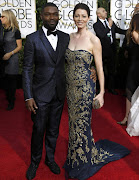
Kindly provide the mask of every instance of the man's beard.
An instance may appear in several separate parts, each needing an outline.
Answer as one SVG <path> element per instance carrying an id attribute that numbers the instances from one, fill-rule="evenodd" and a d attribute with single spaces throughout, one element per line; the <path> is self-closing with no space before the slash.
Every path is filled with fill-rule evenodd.
<path id="1" fill-rule="evenodd" d="M 55 30 L 56 27 L 58 23 L 58 20 L 57 23 L 53 26 L 49 25 L 46 21 L 44 24 L 44 27 L 51 31 Z"/>

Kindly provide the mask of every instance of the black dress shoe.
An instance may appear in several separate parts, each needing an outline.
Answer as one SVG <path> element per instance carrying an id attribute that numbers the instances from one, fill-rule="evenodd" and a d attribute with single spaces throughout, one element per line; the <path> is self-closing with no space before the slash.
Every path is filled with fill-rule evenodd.
<path id="1" fill-rule="evenodd" d="M 36 175 L 36 170 L 37 172 L 38 165 L 34 164 L 36 163 L 31 163 L 27 171 L 26 176 L 28 180 L 29 180 L 33 179 Z"/>
<path id="2" fill-rule="evenodd" d="M 60 174 L 60 169 L 58 165 L 57 165 L 55 161 L 51 162 L 47 161 L 45 161 L 45 163 L 49 168 L 51 171 L 52 172 L 55 174 Z"/>
<path id="3" fill-rule="evenodd" d="M 108 92 L 112 93 L 114 95 L 118 95 L 118 93 L 113 89 L 109 89 Z"/>

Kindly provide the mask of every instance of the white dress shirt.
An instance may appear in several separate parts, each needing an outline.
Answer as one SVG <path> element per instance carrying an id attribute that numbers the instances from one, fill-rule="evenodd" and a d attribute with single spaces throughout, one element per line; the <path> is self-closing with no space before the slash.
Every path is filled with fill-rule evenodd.
<path id="1" fill-rule="evenodd" d="M 106 28 L 105 22 L 104 22 L 105 20 L 108 27 L 110 30 L 109 34 L 108 32 L 107 34 L 108 38 L 109 36 L 111 40 L 111 45 L 113 43 L 112 32 L 111 31 L 111 27 L 110 27 L 108 22 L 107 19 L 103 20 L 104 19 L 99 19 L 103 24 Z"/>
<path id="2" fill-rule="evenodd" d="M 52 34 L 48 36 L 47 35 L 47 31 L 48 31 L 43 25 L 42 28 L 44 32 L 45 35 L 49 41 L 54 50 L 56 51 L 58 39 L 58 36 L 57 35 L 55 36 Z"/>

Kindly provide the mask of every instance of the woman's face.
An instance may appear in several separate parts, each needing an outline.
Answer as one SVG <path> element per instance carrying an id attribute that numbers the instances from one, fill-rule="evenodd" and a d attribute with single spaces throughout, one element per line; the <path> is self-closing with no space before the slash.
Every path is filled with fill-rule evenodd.
<path id="1" fill-rule="evenodd" d="M 3 25 L 7 25 L 8 24 L 8 20 L 6 16 L 3 14 L 2 14 L 0 18 Z"/>
<path id="2" fill-rule="evenodd" d="M 74 21 L 75 23 L 78 28 L 82 28 L 86 27 L 87 23 L 89 19 L 88 15 L 86 10 L 82 9 L 77 9 L 75 12 L 74 17 Z"/>

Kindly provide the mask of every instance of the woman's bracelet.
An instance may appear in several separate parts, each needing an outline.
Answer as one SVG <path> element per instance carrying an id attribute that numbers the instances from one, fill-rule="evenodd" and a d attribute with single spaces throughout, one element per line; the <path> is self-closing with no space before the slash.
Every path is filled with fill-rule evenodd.
<path id="1" fill-rule="evenodd" d="M 12 51 L 12 55 L 14 55 L 14 51 Z"/>

